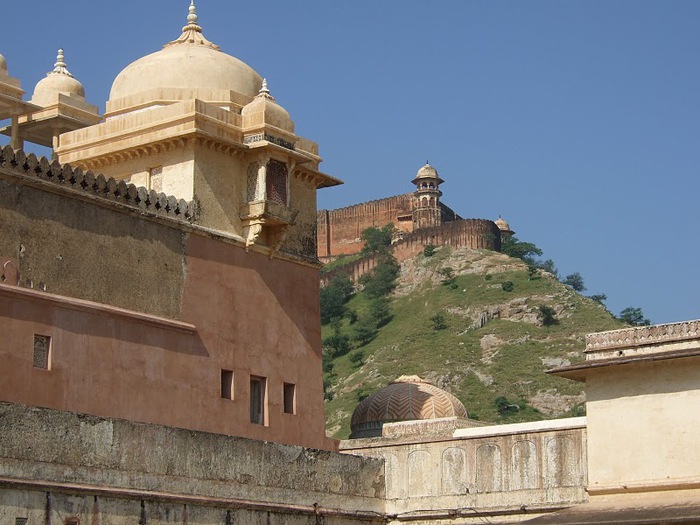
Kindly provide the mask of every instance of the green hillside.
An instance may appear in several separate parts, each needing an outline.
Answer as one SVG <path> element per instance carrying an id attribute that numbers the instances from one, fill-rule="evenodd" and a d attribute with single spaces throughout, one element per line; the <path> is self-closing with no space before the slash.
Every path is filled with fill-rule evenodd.
<path id="1" fill-rule="evenodd" d="M 587 333 L 624 327 L 601 305 L 576 293 L 545 271 L 532 276 L 522 261 L 496 252 L 441 247 L 430 257 L 420 255 L 402 264 L 398 286 L 390 300 L 392 319 L 379 329 L 374 338 L 362 347 L 356 342 L 347 354 L 331 359 L 326 356 L 324 364 L 327 399 L 326 409 L 328 430 L 335 438 L 347 438 L 350 432 L 350 415 L 359 401 L 403 374 L 415 374 L 452 393 L 463 402 L 471 417 L 493 423 L 528 421 L 581 414 L 584 398 L 582 384 L 547 375 L 543 371 L 558 365 L 580 362 L 583 358 L 584 337 Z M 324 340 L 336 333 L 352 335 L 358 322 L 369 315 L 370 300 L 362 293 L 355 293 L 347 305 L 347 310 L 355 313 L 323 326 Z M 543 327 L 540 306 L 549 306 L 556 323 Z"/>

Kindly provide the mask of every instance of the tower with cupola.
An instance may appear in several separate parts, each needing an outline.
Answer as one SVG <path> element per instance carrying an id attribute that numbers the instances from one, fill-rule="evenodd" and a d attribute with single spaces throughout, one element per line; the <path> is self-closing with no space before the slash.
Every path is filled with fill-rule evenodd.
<path id="1" fill-rule="evenodd" d="M 413 194 L 413 229 L 416 230 L 428 227 L 439 226 L 442 222 L 440 198 L 442 195 L 439 185 L 445 181 L 439 177 L 437 170 L 427 162 L 424 166 L 420 168 L 416 176 L 412 181 L 416 188 Z"/>

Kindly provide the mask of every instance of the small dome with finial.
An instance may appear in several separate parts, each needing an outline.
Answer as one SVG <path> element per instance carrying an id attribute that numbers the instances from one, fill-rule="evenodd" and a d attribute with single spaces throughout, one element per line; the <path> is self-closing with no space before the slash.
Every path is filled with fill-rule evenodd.
<path id="1" fill-rule="evenodd" d="M 506 221 L 499 215 L 498 220 L 494 221 L 497 226 L 501 232 L 502 235 L 509 236 L 513 235 L 514 233 L 511 229 L 509 223 Z"/>
<path id="2" fill-rule="evenodd" d="M 31 103 L 41 106 L 47 106 L 56 103 L 58 94 L 85 99 L 85 92 L 83 86 L 68 70 L 65 61 L 64 53 L 63 49 L 59 49 L 54 69 L 48 73 L 46 77 L 38 82 L 34 90 Z"/>
<path id="3" fill-rule="evenodd" d="M 510 227 L 508 223 L 499 215 L 498 219 L 495 222 L 499 229 L 504 230 L 510 230 Z"/>
<path id="4" fill-rule="evenodd" d="M 415 184 L 418 181 L 425 179 L 431 179 L 439 183 L 445 182 L 439 176 L 437 170 L 426 161 L 426 164 L 419 169 L 416 176 L 412 182 Z"/>
<path id="5" fill-rule="evenodd" d="M 267 83 L 267 79 L 263 79 L 261 88 L 257 96 L 248 104 L 242 108 L 241 114 L 244 118 L 244 126 L 248 125 L 245 120 L 247 116 L 252 120 L 252 116 L 262 112 L 265 124 L 271 124 L 278 127 L 292 131 L 289 127 L 291 123 L 291 119 L 289 114 L 283 107 L 279 105 L 271 94 Z M 249 122 L 250 126 L 256 122 Z"/>

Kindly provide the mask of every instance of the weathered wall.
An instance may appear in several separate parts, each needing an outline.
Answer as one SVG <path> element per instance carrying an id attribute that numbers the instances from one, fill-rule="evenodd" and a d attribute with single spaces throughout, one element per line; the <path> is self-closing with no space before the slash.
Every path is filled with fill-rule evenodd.
<path id="1" fill-rule="evenodd" d="M 387 513 L 403 521 L 459 523 L 500 523 L 530 519 L 539 513 L 551 512 L 586 500 L 586 441 L 585 418 L 573 418 L 567 420 L 473 428 L 457 430 L 452 438 L 422 438 L 398 440 L 378 439 L 347 440 L 341 443 L 341 451 L 372 457 L 384 458 L 386 464 Z"/>
<path id="2" fill-rule="evenodd" d="M 0 400 L 188 428 L 327 449 L 336 445 L 325 437 L 322 384 L 318 270 L 311 264 L 245 249 L 239 238 L 214 234 L 178 219 L 174 208 L 172 213 L 141 201 L 143 208 L 125 200 L 124 195 L 150 195 L 121 181 L 108 199 L 104 191 L 115 181 L 89 179 L 81 174 L 71 183 L 68 168 L 35 165 L 37 161 L 22 157 L 13 165 L 14 155 L 0 155 L 0 270 L 6 281 L 0 284 L 0 333 L 5 335 L 0 350 Z M 250 376 L 266 378 L 265 421 L 263 425 L 250 422 Z M 51 336 L 51 370 L 33 368 L 34 335 Z M 233 399 L 221 398 L 222 370 L 233 372 Z M 284 383 L 295 385 L 295 413 L 284 412 Z M 45 178 L 51 171 L 51 178 L 66 177 L 59 185 Z"/>
<path id="3" fill-rule="evenodd" d="M 0 256 L 12 259 L 19 268 L 23 285 L 34 285 L 55 293 L 109 304 L 173 318 L 179 317 L 181 295 L 184 284 L 183 272 L 185 235 L 183 231 L 107 208 L 22 184 L 12 177 L 4 177 L 0 175 Z"/>
<path id="4" fill-rule="evenodd" d="M 391 246 L 391 252 L 398 262 L 404 261 L 422 252 L 425 246 L 430 244 L 438 246 L 451 246 L 455 248 L 486 249 L 500 251 L 501 244 L 500 231 L 493 221 L 481 219 L 463 219 L 446 223 L 437 227 L 421 229 L 406 235 Z M 321 275 L 321 282 L 322 286 L 328 283 L 335 275 L 346 274 L 355 282 L 363 275 L 373 269 L 377 263 L 377 257 L 373 255 L 358 259 L 347 264 L 337 267 L 332 270 Z"/>
<path id="5" fill-rule="evenodd" d="M 666 490 L 670 488 L 694 488 L 700 484 L 700 449 L 698 445 L 698 431 L 700 424 L 700 357 L 653 361 L 589 371 L 586 378 L 587 410 L 589 425 L 589 454 L 590 490 L 596 492 L 636 490 Z"/>
<path id="6" fill-rule="evenodd" d="M 0 403 L 0 523 L 14 523 L 15 518 L 28 518 L 28 525 L 60 525 L 76 518 L 82 523 L 96 525 L 187 523 L 199 525 L 220 524 L 351 524 L 363 522 L 379 522 L 384 510 L 383 463 L 377 460 L 198 432 Z"/>
<path id="7" fill-rule="evenodd" d="M 382 227 L 390 223 L 400 230 L 408 232 L 413 231 L 412 218 L 412 203 L 413 194 L 408 193 L 333 210 L 322 210 L 317 213 L 318 231 L 318 257 L 335 256 L 360 252 L 363 243 L 360 239 L 362 231 L 370 227 Z M 399 220 L 399 216 L 408 217 L 408 220 Z"/>

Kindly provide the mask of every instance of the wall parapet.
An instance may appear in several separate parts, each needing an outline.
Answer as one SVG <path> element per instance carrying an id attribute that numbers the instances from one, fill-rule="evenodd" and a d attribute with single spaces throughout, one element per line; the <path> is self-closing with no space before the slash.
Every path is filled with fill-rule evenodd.
<path id="1" fill-rule="evenodd" d="M 367 458 L 249 439 L 86 415 L 0 402 L 0 492 L 17 489 L 74 494 L 91 503 L 96 496 L 126 499 L 129 514 L 138 518 L 139 513 L 162 504 L 189 504 L 203 509 L 233 509 L 237 511 L 273 512 L 279 515 L 303 515 L 344 518 L 346 523 L 381 521 L 384 509 L 383 462 Z M 199 512 L 193 512 L 193 524 Z M 104 504 L 101 513 L 108 510 Z"/>
<path id="2" fill-rule="evenodd" d="M 586 346 L 585 351 L 590 359 L 594 357 L 590 354 L 603 351 L 661 344 L 680 343 L 700 338 L 700 320 L 689 321 L 651 326 L 643 326 L 589 334 L 586 337 Z"/>
<path id="3" fill-rule="evenodd" d="M 461 219 L 456 221 L 445 223 L 439 226 L 421 229 L 404 235 L 401 239 L 391 245 L 391 252 L 398 262 L 402 262 L 420 253 L 426 245 L 431 244 L 439 246 L 450 246 L 454 248 L 486 249 L 500 251 L 500 231 L 494 222 L 486 219 Z M 321 286 L 325 286 L 335 276 L 344 274 L 348 275 L 353 282 L 357 283 L 360 277 L 375 268 L 378 262 L 376 254 L 363 257 L 329 271 L 320 276 Z"/>
<path id="4" fill-rule="evenodd" d="M 15 150 L 9 145 L 0 149 L 0 167 L 20 176 L 31 177 L 53 185 L 71 189 L 78 192 L 109 201 L 120 203 L 134 209 L 152 213 L 158 215 L 193 222 L 197 219 L 197 207 L 195 202 L 181 199 L 131 184 L 88 171 L 84 172 L 78 167 L 73 168 L 70 164 L 62 164 L 55 160 L 50 162 L 46 157 L 37 158 L 34 154 L 26 155 L 23 150 Z"/>
<path id="5" fill-rule="evenodd" d="M 424 523 L 428 520 L 446 523 L 473 523 L 465 520 L 472 517 L 475 523 L 484 523 L 486 515 L 498 523 L 523 521 L 545 513 L 556 511 L 587 500 L 586 488 L 588 484 L 587 461 L 587 431 L 585 417 L 543 422 L 489 426 L 456 430 L 451 436 L 439 437 L 425 436 L 421 439 L 391 440 L 380 438 L 342 441 L 340 447 L 341 452 L 385 459 L 386 474 L 387 514 L 396 514 L 401 521 Z"/>

